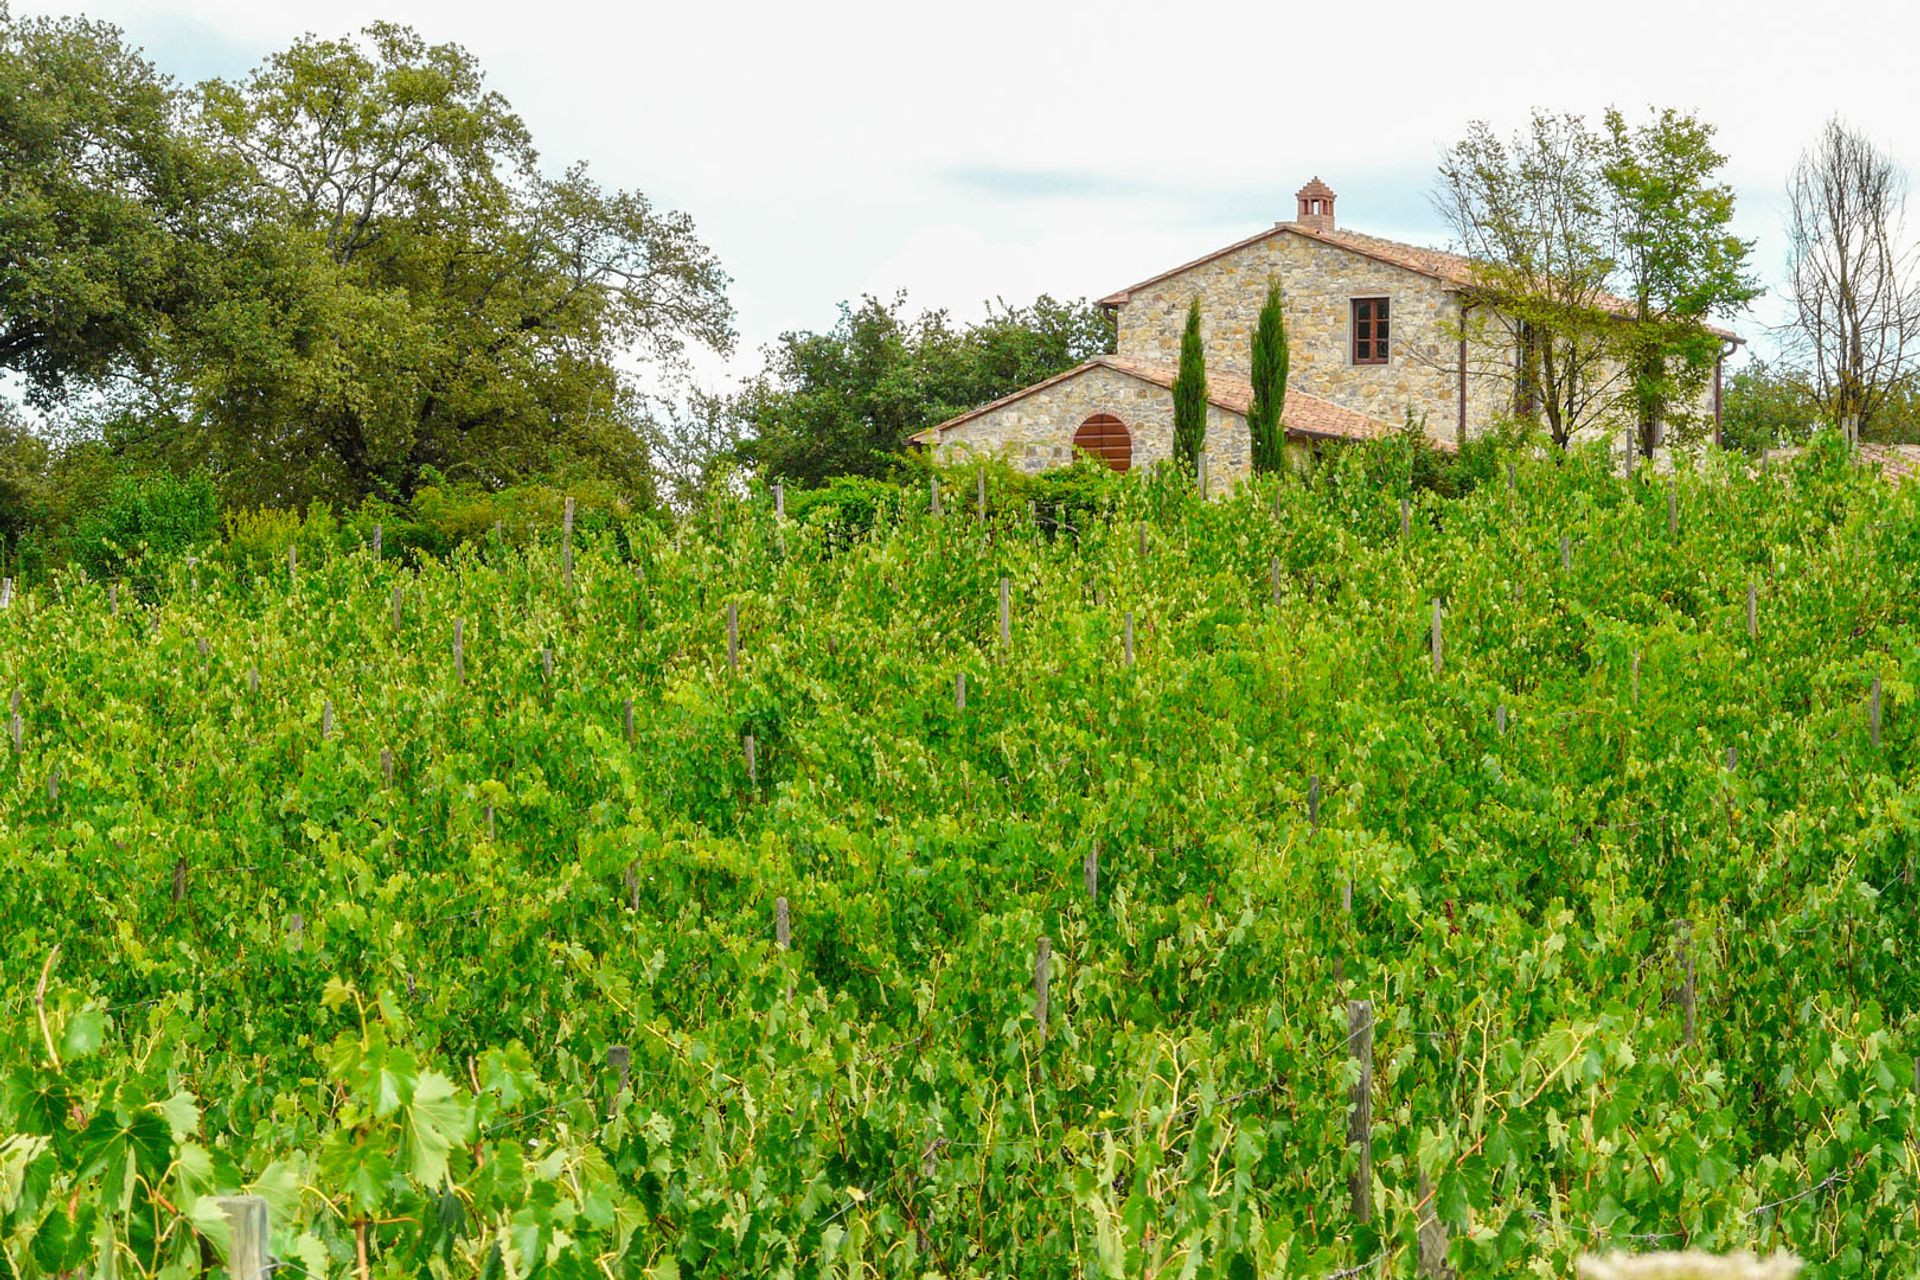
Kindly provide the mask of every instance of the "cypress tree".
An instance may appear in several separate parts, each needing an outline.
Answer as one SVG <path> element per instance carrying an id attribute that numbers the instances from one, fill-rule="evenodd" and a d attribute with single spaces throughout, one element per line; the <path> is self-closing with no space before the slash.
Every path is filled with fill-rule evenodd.
<path id="1" fill-rule="evenodd" d="M 1205 372 L 1199 298 L 1195 297 L 1191 303 L 1183 336 L 1178 371 L 1171 388 L 1174 420 L 1174 453 L 1178 464 L 1188 476 L 1197 474 L 1198 462 L 1204 443 L 1208 391 Z"/>
<path id="2" fill-rule="evenodd" d="M 1256 473 L 1273 473 L 1282 469 L 1284 454 L 1284 433 L 1282 418 L 1289 361 L 1289 351 L 1284 319 L 1281 287 L 1277 279 L 1270 279 L 1266 299 L 1259 314 L 1252 341 L 1251 360 L 1252 396 L 1247 418 L 1251 439 L 1252 465 Z"/>

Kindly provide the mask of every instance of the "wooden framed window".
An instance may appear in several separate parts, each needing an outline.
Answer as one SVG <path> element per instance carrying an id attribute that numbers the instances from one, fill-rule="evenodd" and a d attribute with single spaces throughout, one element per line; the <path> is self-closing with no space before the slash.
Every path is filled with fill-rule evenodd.
<path id="1" fill-rule="evenodd" d="M 1389 298 L 1356 298 L 1351 301 L 1352 332 L 1351 363 L 1365 365 L 1388 363 L 1389 341 Z"/>
<path id="2" fill-rule="evenodd" d="M 1085 419 L 1073 436 L 1073 446 L 1076 451 L 1090 454 L 1100 459 L 1117 472 L 1129 471 L 1131 463 L 1131 438 L 1128 429 L 1118 417 L 1104 413 L 1096 413 Z"/>

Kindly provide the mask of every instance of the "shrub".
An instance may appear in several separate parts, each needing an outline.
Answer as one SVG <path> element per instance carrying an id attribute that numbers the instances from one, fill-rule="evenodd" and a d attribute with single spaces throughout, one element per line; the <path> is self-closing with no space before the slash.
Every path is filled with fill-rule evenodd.
<path id="1" fill-rule="evenodd" d="M 182 477 L 165 472 L 122 477 L 114 483 L 102 504 L 81 515 L 72 542 L 72 558 L 91 575 L 102 578 L 131 575 L 151 561 L 171 559 L 212 541 L 218 528 L 218 499 L 212 480 L 201 472 Z"/>

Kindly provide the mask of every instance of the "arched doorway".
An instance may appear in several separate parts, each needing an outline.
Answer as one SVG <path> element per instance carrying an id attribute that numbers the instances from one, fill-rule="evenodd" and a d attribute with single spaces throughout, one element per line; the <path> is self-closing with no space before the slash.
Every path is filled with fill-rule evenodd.
<path id="1" fill-rule="evenodd" d="M 1118 473 L 1130 470 L 1132 446 L 1130 434 L 1124 423 L 1113 414 L 1097 413 L 1085 419 L 1074 434 L 1073 444 L 1076 451 L 1083 451 L 1100 459 Z"/>

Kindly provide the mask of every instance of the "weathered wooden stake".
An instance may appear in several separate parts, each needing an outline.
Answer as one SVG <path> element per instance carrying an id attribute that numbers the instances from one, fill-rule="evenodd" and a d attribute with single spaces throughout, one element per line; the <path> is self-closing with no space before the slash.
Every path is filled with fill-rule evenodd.
<path id="1" fill-rule="evenodd" d="M 1034 971 L 1035 1017 L 1039 1030 L 1040 1047 L 1044 1049 L 1047 1039 L 1051 952 L 1050 938 L 1042 934 L 1037 940 Z"/>
<path id="2" fill-rule="evenodd" d="M 392 786 L 394 764 L 392 751 L 388 748 L 383 748 L 380 757 L 380 762 L 384 785 L 389 788 Z"/>
<path id="3" fill-rule="evenodd" d="M 1098 891 L 1100 848 L 1100 842 L 1095 840 L 1083 859 L 1083 876 L 1087 894 L 1091 902 L 1098 902 Z"/>
<path id="4" fill-rule="evenodd" d="M 290 584 L 294 583 L 297 578 L 297 545 L 290 544 L 288 550 L 288 561 Z"/>
<path id="5" fill-rule="evenodd" d="M 259 674 L 257 666 L 250 666 L 248 678 L 249 682 L 249 691 L 251 695 L 257 695 L 259 690 Z"/>
<path id="6" fill-rule="evenodd" d="M 931 473 L 929 477 L 930 493 L 930 510 L 932 515 L 937 518 L 943 516 L 943 510 L 938 476 Z"/>
<path id="7" fill-rule="evenodd" d="M 13 592 L 13 579 L 10 577 L 0 578 L 0 609 L 9 608 Z"/>
<path id="8" fill-rule="evenodd" d="M 1681 954 L 1682 980 L 1679 995 L 1683 1019 L 1683 1044 L 1689 1046 L 1694 1043 L 1696 1026 L 1696 977 L 1692 946 L 1692 926 L 1690 920 L 1681 920 L 1679 924 L 1679 945 Z"/>
<path id="9" fill-rule="evenodd" d="M 1349 1181 L 1351 1214 L 1357 1222 L 1364 1224 L 1370 1221 L 1371 1184 L 1371 1099 L 1373 1068 L 1373 1009 L 1369 1000 L 1354 1000 L 1349 1003 L 1349 1051 L 1358 1067 L 1358 1076 L 1351 1088 L 1348 1145 L 1355 1148 L 1356 1164 Z"/>
<path id="10" fill-rule="evenodd" d="M 252 1195 L 218 1197 L 215 1202 L 226 1217 L 230 1228 L 231 1241 L 228 1253 L 228 1275 L 231 1280 L 270 1280 L 272 1266 L 269 1254 L 270 1229 L 268 1203 L 263 1197 Z"/>
<path id="11" fill-rule="evenodd" d="M 381 523 L 377 522 L 373 528 L 371 548 L 374 558 L 381 559 L 383 552 L 383 531 Z"/>
<path id="12" fill-rule="evenodd" d="M 1640 679 L 1641 655 L 1639 651 L 1635 651 L 1631 657 L 1631 702 L 1633 706 L 1637 707 L 1640 697 Z"/>
<path id="13" fill-rule="evenodd" d="M 955 708 L 957 713 L 964 713 L 966 709 L 967 686 L 966 675 L 964 671 L 956 673 L 954 686 Z"/>
<path id="14" fill-rule="evenodd" d="M 1123 624 L 1123 660 L 1125 665 L 1130 666 L 1134 664 L 1134 615 L 1130 610 L 1124 613 Z"/>
<path id="15" fill-rule="evenodd" d="M 1746 615 L 1747 631 L 1750 638 L 1757 637 L 1757 585 L 1750 582 L 1747 589 L 1746 604 Z"/>
<path id="16" fill-rule="evenodd" d="M 774 489 L 774 500 L 776 520 L 784 520 L 785 516 L 784 497 L 784 487 L 782 482 L 776 482 Z"/>
<path id="17" fill-rule="evenodd" d="M 777 896 L 775 903 L 775 920 L 776 942 L 779 949 L 788 950 L 790 943 L 790 917 L 788 899 L 784 896 Z"/>
<path id="18" fill-rule="evenodd" d="M 402 614 L 403 588 L 399 585 L 395 585 L 392 590 L 391 604 L 392 622 L 393 627 L 396 632 L 402 627 Z"/>
<path id="19" fill-rule="evenodd" d="M 1508 723 L 1507 710 L 1505 704 L 1499 704 L 1496 708 L 1495 718 L 1497 733 L 1502 736 L 1506 735 Z"/>
<path id="20" fill-rule="evenodd" d="M 727 657 L 730 670 L 738 673 L 740 653 L 737 604 L 730 602 L 727 607 L 726 626 Z"/>
<path id="21" fill-rule="evenodd" d="M 289 932 L 293 949 L 297 951 L 302 948 L 304 932 L 304 919 L 302 913 L 294 912 L 289 917 L 288 922 Z"/>
<path id="22" fill-rule="evenodd" d="M 1738 765 L 1738 747 L 1730 745 L 1727 749 L 1725 759 L 1725 767 L 1728 772 L 1734 771 Z"/>
<path id="23" fill-rule="evenodd" d="M 209 646 L 205 637 L 196 637 L 198 655 L 204 664 L 209 654 Z"/>
<path id="24" fill-rule="evenodd" d="M 624 700 L 623 707 L 623 732 L 625 741 L 631 745 L 634 738 L 634 715 L 633 700 L 629 698 Z"/>
<path id="25" fill-rule="evenodd" d="M 1010 646 L 1010 580 L 1004 576 L 999 579 L 999 636 L 1002 649 Z"/>
<path id="26" fill-rule="evenodd" d="M 565 497 L 563 511 L 562 550 L 562 564 L 565 583 L 568 589 L 572 589 L 574 581 L 573 532 L 575 501 L 573 497 Z"/>
<path id="27" fill-rule="evenodd" d="M 1882 678 L 1877 672 L 1873 677 L 1870 692 L 1868 715 L 1871 745 L 1876 748 L 1880 746 L 1881 721 Z"/>
<path id="28" fill-rule="evenodd" d="M 1447 1263 L 1449 1243 L 1447 1226 L 1439 1219 L 1434 1203 L 1435 1192 L 1426 1173 L 1422 1171 L 1418 1174 L 1416 1186 L 1416 1204 L 1420 1207 L 1417 1229 L 1417 1250 L 1416 1275 L 1424 1280 L 1453 1280 L 1454 1273 Z"/>
<path id="29" fill-rule="evenodd" d="M 1512 493 L 1516 488 L 1516 471 L 1515 464 L 1510 461 L 1506 468 L 1507 490 Z"/>
<path id="30" fill-rule="evenodd" d="M 622 1044 L 608 1046 L 607 1053 L 608 1066 L 617 1074 L 614 1090 L 614 1108 L 617 1112 L 620 1099 L 626 1094 L 629 1085 L 631 1066 L 631 1055 L 629 1046 Z"/>
<path id="31" fill-rule="evenodd" d="M 1432 600 L 1431 645 L 1433 670 L 1436 675 L 1441 673 L 1444 665 L 1443 650 L 1443 639 L 1442 604 L 1440 598 L 1436 597 Z"/>
<path id="32" fill-rule="evenodd" d="M 56 763 L 50 769 L 47 780 L 47 788 L 50 801 L 57 804 L 59 793 L 60 769 Z"/>
<path id="33" fill-rule="evenodd" d="M 543 646 L 541 650 L 541 660 L 544 680 L 550 684 L 552 680 L 553 668 L 553 655 L 550 647 Z"/>
<path id="34" fill-rule="evenodd" d="M 1145 560 L 1147 553 L 1147 527 L 1144 521 L 1137 526 L 1137 554 L 1140 559 Z"/>
<path id="35" fill-rule="evenodd" d="M 1206 454 L 1203 450 L 1198 456 L 1197 463 L 1197 478 L 1199 495 L 1204 499 L 1209 495 L 1209 476 L 1208 459 Z"/>
<path id="36" fill-rule="evenodd" d="M 453 640 L 453 657 L 456 682 L 464 683 L 464 624 L 463 619 L 456 619 L 454 623 Z"/>
<path id="37" fill-rule="evenodd" d="M 183 901 L 186 895 L 187 875 L 187 866 L 184 856 L 177 857 L 172 876 L 171 897 L 173 902 L 178 903 Z"/>
<path id="38" fill-rule="evenodd" d="M 1561 568 L 1564 573 L 1570 571 L 1571 565 L 1571 549 L 1570 538 L 1566 535 L 1561 535 L 1559 542 Z"/>
<path id="39" fill-rule="evenodd" d="M 330 738 L 333 729 L 334 717 L 334 709 L 330 699 L 323 699 L 323 704 L 321 726 L 321 739 L 324 741 Z"/>
<path id="40" fill-rule="evenodd" d="M 757 788 L 757 750 L 755 736 L 747 733 L 743 738 L 744 755 L 749 778 L 750 788 Z"/>
<path id="41" fill-rule="evenodd" d="M 1410 535 L 1410 501 L 1404 497 L 1399 500 L 1400 528 L 1400 535 L 1404 539 Z"/>

